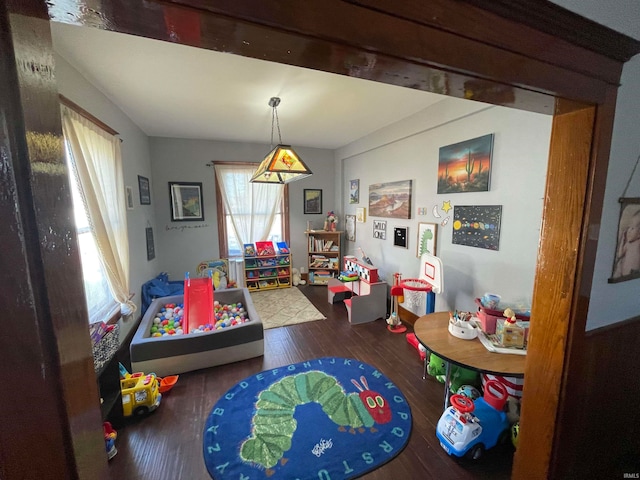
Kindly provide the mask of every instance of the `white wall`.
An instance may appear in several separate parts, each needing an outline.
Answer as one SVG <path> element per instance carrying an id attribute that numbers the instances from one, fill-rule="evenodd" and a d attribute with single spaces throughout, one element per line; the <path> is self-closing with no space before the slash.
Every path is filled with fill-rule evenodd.
<path id="1" fill-rule="evenodd" d="M 123 173 L 125 185 L 132 187 L 134 194 L 134 210 L 127 210 L 127 219 L 130 253 L 130 291 L 136 295 L 132 298 L 139 310 L 141 301 L 141 285 L 158 274 L 160 261 L 157 252 L 155 260 L 147 261 L 145 227 L 150 226 L 154 228 L 154 235 L 157 231 L 155 224 L 155 214 L 153 205 L 140 205 L 137 175 L 141 175 L 151 179 L 151 164 L 147 136 L 114 104 L 88 81 L 64 59 L 57 54 L 56 59 L 56 77 L 60 93 L 118 132 L 122 142 Z M 139 311 L 121 325 L 120 339 L 124 338 L 138 316 Z"/>
<path id="2" fill-rule="evenodd" d="M 609 284 L 607 280 L 611 276 L 615 251 L 620 206 L 618 199 L 623 192 L 640 152 L 640 94 L 640 56 L 637 55 L 624 65 L 618 94 L 605 196 L 598 240 L 598 247 L 587 322 L 587 331 L 640 315 L 640 278 L 616 284 Z M 555 3 L 588 18 L 634 38 L 640 39 L 640 3 L 636 0 L 618 0 L 614 2 L 604 2 L 600 0 L 551 0 Z M 634 178 L 629 187 L 626 197 L 640 197 L 640 171 L 636 171 Z"/>
<path id="3" fill-rule="evenodd" d="M 452 219 L 445 225 L 438 225 L 437 254 L 444 263 L 445 293 L 436 297 L 436 310 L 454 309 L 475 310 L 473 299 L 487 292 L 499 293 L 507 301 L 531 301 L 539 238 L 552 118 L 548 116 L 444 97 L 442 101 L 415 115 L 379 131 L 336 152 L 336 160 L 342 172 L 340 195 L 343 214 L 355 214 L 356 207 L 368 207 L 368 187 L 373 183 L 413 179 L 411 220 L 375 217 L 387 221 L 387 240 L 373 239 L 372 232 L 373 218 L 367 216 L 366 223 L 357 223 L 356 242 L 347 242 L 348 252 L 360 256 L 356 248 L 361 247 L 379 269 L 379 273 L 391 284 L 393 272 L 401 272 L 404 278 L 417 277 L 419 268 L 416 250 L 418 222 L 440 223 L 447 215 L 440 210 L 445 200 L 454 205 L 503 205 L 499 251 L 495 251 L 452 244 L 453 211 L 448 212 Z M 438 195 L 436 190 L 439 147 L 489 134 L 494 133 L 493 161 L 490 192 Z M 409 226 L 409 249 L 393 246 L 393 226 Z M 360 201 L 358 205 L 347 203 L 348 184 L 351 179 L 360 179 Z M 417 209 L 427 208 L 427 215 L 417 217 Z M 435 205 L 443 218 L 437 219 L 432 212 Z"/>
<path id="4" fill-rule="evenodd" d="M 158 253 L 162 258 L 163 269 L 169 273 L 171 280 L 181 280 L 187 271 L 194 275 L 197 265 L 203 260 L 219 258 L 218 231 L 214 172 L 212 167 L 205 165 L 212 161 L 227 161 L 260 162 L 270 149 L 270 145 L 215 141 L 160 138 L 151 137 L 149 142 L 153 159 L 153 198 L 158 226 Z M 306 238 L 304 234 L 307 220 L 318 226 L 323 222 L 325 215 L 303 215 L 303 188 L 319 188 L 323 190 L 323 208 L 325 212 L 334 208 L 333 151 L 294 146 L 296 151 L 313 172 L 313 176 L 289 184 L 290 216 L 290 243 L 294 267 L 306 266 Z M 173 181 L 202 182 L 205 222 L 171 222 L 168 183 Z"/>

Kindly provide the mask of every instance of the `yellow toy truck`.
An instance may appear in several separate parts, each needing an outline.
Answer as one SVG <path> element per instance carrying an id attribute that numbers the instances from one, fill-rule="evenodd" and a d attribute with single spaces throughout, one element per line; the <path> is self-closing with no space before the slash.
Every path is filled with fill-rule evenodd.
<path id="1" fill-rule="evenodd" d="M 162 396 L 159 391 L 159 383 L 155 374 L 134 373 L 120 380 L 122 397 L 123 411 L 124 416 L 138 415 L 143 415 L 154 411 L 160 404 Z"/>

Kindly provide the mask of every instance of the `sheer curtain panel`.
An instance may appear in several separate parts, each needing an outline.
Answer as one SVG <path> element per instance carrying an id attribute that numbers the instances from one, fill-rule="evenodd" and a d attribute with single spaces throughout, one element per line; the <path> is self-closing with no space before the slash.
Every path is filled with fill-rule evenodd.
<path id="1" fill-rule="evenodd" d="M 90 121 L 63 105 L 62 110 L 63 132 L 70 147 L 74 160 L 72 164 L 79 182 L 80 193 L 88 213 L 91 229 L 95 239 L 101 261 L 105 270 L 110 290 L 115 300 L 121 304 L 122 314 L 127 315 L 133 313 L 137 306 L 130 300 L 129 249 L 120 139 L 106 132 Z"/>
<path id="2" fill-rule="evenodd" d="M 251 243 L 266 240 L 272 227 L 278 206 L 282 198 L 284 185 L 278 184 L 249 183 L 256 166 L 222 164 L 215 164 L 215 173 L 218 179 L 218 185 L 226 210 L 229 214 L 235 235 L 241 246 L 245 243 Z"/>

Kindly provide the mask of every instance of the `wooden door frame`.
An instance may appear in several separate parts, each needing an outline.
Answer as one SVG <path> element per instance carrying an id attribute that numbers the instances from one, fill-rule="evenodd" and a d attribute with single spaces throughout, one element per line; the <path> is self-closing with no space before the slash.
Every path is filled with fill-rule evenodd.
<path id="1" fill-rule="evenodd" d="M 42 19 L 44 7 L 54 20 L 117 31 L 315 69 L 554 115 L 540 245 L 534 290 L 530 347 L 525 372 L 527 401 L 523 407 L 522 432 L 512 474 L 516 478 L 546 478 L 554 475 L 554 465 L 563 460 L 560 446 L 571 451 L 576 432 L 559 425 L 575 417 L 570 407 L 582 351 L 608 162 L 617 87 L 623 63 L 640 51 L 640 43 L 547 3 L 499 0 L 492 2 L 444 0 L 395 2 L 391 0 L 260 0 L 234 1 L 178 0 L 172 1 L 102 0 L 99 4 L 77 0 L 72 12 L 69 1 L 11 0 L 8 5 L 10 14 Z M 41 195 L 32 179 L 19 176 L 14 183 L 26 192 L 15 209 L 33 211 L 30 203 Z M 29 160 L 23 131 L 32 127 L 25 121 L 14 127 L 16 165 Z M 51 323 L 56 348 L 70 348 L 67 324 Z M 29 233 L 44 246 L 46 216 L 35 215 Z M 34 107 L 23 96 L 13 119 L 28 118 Z M 64 436 L 72 445 L 82 432 L 70 426 Z M 56 267 L 57 258 L 43 256 L 44 273 Z M 55 81 L 55 69 L 39 71 L 35 73 Z M 61 368 L 61 385 L 71 382 L 70 372 Z M 43 288 L 54 288 L 54 277 L 45 275 Z M 58 104 L 46 104 L 44 114 L 55 114 Z M 61 423 L 73 424 L 66 414 L 60 415 Z M 69 198 L 64 197 L 61 206 L 70 210 Z M 23 32 L 13 31 L 8 45 Z M 4 432 L 0 434 L 3 447 L 9 440 Z M 76 320 L 84 312 L 69 312 Z M 25 86 L 19 79 L 14 92 Z M 56 305 L 49 296 L 43 304 Z M 79 457 L 73 456 L 78 471 Z M 71 346 L 83 344 L 77 338 Z"/>

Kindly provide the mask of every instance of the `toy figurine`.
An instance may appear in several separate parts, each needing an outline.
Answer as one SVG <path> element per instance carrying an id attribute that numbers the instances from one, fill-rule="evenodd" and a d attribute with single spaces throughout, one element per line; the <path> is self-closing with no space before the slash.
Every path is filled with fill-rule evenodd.
<path id="1" fill-rule="evenodd" d="M 506 323 L 513 324 L 515 324 L 517 319 L 516 320 L 516 315 L 514 311 L 510 308 L 506 308 L 503 313 L 503 317 L 504 316 L 507 318 Z"/>
<path id="2" fill-rule="evenodd" d="M 337 227 L 338 218 L 333 211 L 329 211 L 331 212 L 328 212 L 327 217 L 324 224 L 324 230 L 327 231 L 336 231 Z"/>

